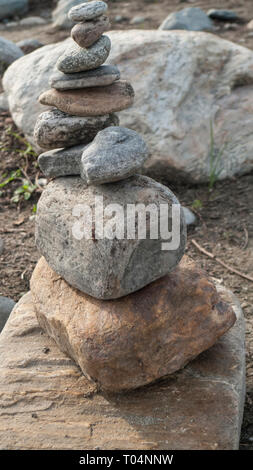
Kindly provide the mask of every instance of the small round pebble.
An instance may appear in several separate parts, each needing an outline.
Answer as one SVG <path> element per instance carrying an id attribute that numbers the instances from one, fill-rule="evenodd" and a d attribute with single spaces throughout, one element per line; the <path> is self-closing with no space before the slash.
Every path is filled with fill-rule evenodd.
<path id="1" fill-rule="evenodd" d="M 90 2 L 79 5 L 76 6 L 70 9 L 68 16 L 71 21 L 76 22 L 88 21 L 98 17 L 102 15 L 107 11 L 108 7 L 106 3 L 102 1 L 90 1 Z"/>

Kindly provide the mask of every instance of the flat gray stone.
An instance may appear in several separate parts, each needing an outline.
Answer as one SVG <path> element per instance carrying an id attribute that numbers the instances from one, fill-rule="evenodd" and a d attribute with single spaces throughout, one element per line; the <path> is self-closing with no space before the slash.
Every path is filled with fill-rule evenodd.
<path id="1" fill-rule="evenodd" d="M 7 297 L 1 296 L 0 297 L 0 332 L 1 332 L 5 325 L 6 321 L 7 321 L 10 314 L 15 305 L 15 302 L 11 299 Z"/>
<path id="2" fill-rule="evenodd" d="M 244 321 L 239 302 L 231 292 L 222 288 L 225 299 L 233 307 L 238 319 L 233 328 L 227 333 L 210 349 L 199 356 L 184 369 L 155 384 L 125 394 L 111 394 L 98 392 L 95 386 L 86 379 L 74 362 L 58 349 L 54 341 L 41 331 L 37 320 L 31 294 L 26 294 L 14 309 L 4 330 L 0 337 L 0 392 L 1 396 L 0 413 L 0 448 L 7 450 L 39 449 L 58 450 L 86 449 L 125 450 L 129 449 L 140 450 L 238 450 L 245 393 L 245 366 Z"/>
<path id="3" fill-rule="evenodd" d="M 214 27 L 210 19 L 203 10 L 197 7 L 188 7 L 176 12 L 169 14 L 167 18 L 163 21 L 158 30 L 178 30 L 201 31 L 213 31 Z"/>
<path id="4" fill-rule="evenodd" d="M 46 111 L 39 116 L 35 125 L 34 132 L 35 141 L 38 146 L 47 150 L 56 148 L 69 147 L 79 144 L 86 144 L 92 141 L 99 131 L 109 126 L 118 125 L 119 121 L 118 117 L 114 114 L 109 114 L 101 116 L 93 116 L 86 117 L 72 116 L 62 112 L 57 109 L 53 109 L 50 111 Z"/>
<path id="5" fill-rule="evenodd" d="M 9 66 L 12 63 L 16 60 L 24 55 L 23 51 L 15 44 L 13 42 L 6 39 L 2 37 L 0 37 L 0 76 L 2 76 L 5 71 Z"/>
<path id="6" fill-rule="evenodd" d="M 106 3 L 102 1 L 98 1 L 94 0 L 87 3 L 86 3 L 72 7 L 68 15 L 69 19 L 74 22 L 79 22 L 88 21 L 98 17 L 102 15 L 107 11 L 108 7 Z"/>
<path id="7" fill-rule="evenodd" d="M 73 73 L 80 72 L 97 68 L 104 63 L 108 56 L 111 48 L 111 42 L 108 36 L 102 35 L 99 40 L 88 49 L 80 48 L 72 39 L 70 47 L 68 47 L 63 55 L 58 58 L 57 65 L 58 70 L 64 73 Z"/>
<path id="8" fill-rule="evenodd" d="M 109 299 L 118 298 L 138 290 L 146 285 L 170 272 L 180 261 L 184 253 L 186 242 L 186 229 L 182 210 L 180 214 L 180 233 L 178 241 L 178 246 L 163 250 L 163 243 L 169 241 L 161 237 L 160 229 L 157 238 L 150 238 L 149 229 L 149 222 L 147 222 L 147 236 L 138 240 L 138 232 L 133 230 L 132 239 L 128 239 L 125 232 L 115 233 L 114 225 L 110 228 L 113 216 L 105 211 L 116 207 L 120 209 L 125 221 L 119 220 L 120 230 L 124 227 L 124 223 L 127 219 L 127 204 L 137 204 L 141 202 L 145 207 L 153 203 L 159 212 L 161 204 L 168 204 L 168 220 L 165 227 L 171 230 L 172 204 L 179 205 L 178 201 L 172 192 L 166 187 L 147 177 L 138 175 L 116 183 L 87 187 L 82 179 L 78 177 L 58 178 L 48 184 L 39 200 L 36 218 L 36 244 L 39 251 L 46 259 L 51 268 L 60 275 L 72 286 L 77 288 L 83 292 L 100 299 Z M 87 207 L 93 213 L 95 209 L 99 213 L 99 207 L 104 208 L 104 216 L 97 216 L 94 225 L 89 223 L 89 217 L 84 215 Z M 134 228 L 137 224 L 133 215 L 132 220 Z"/>
<path id="9" fill-rule="evenodd" d="M 45 176 L 49 178 L 57 177 L 62 176 L 67 176 L 80 175 L 80 167 L 81 157 L 84 150 L 87 146 L 85 145 L 78 145 L 69 148 L 52 150 L 43 153 L 39 156 L 38 161 L 40 167 Z"/>
<path id="10" fill-rule="evenodd" d="M 104 65 L 93 70 L 89 70 L 89 71 L 70 74 L 65 74 L 58 71 L 52 76 L 49 83 L 51 87 L 59 90 L 63 90 L 76 89 L 90 87 L 106 86 L 111 84 L 115 81 L 120 79 L 120 72 L 117 66 L 111 66 Z"/>
<path id="11" fill-rule="evenodd" d="M 88 185 L 108 183 L 125 179 L 132 175 L 136 174 L 143 166 L 149 155 L 148 149 L 145 142 L 139 134 L 132 130 L 121 127 L 109 127 L 99 132 L 91 144 L 84 151 L 82 155 L 81 166 L 81 176 Z"/>

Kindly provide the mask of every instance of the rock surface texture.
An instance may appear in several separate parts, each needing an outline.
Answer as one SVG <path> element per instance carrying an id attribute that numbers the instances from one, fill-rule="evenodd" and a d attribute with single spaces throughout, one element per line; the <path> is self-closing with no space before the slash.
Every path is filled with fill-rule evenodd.
<path id="1" fill-rule="evenodd" d="M 100 16 L 99 18 L 92 20 L 88 22 L 82 23 L 75 25 L 71 32 L 71 35 L 74 40 L 79 46 L 84 48 L 89 47 L 96 42 L 103 33 L 107 31 L 110 27 L 110 22 L 108 17 L 104 16 Z"/>
<path id="2" fill-rule="evenodd" d="M 134 96 L 134 91 L 130 83 L 120 80 L 105 87 L 99 87 L 85 88 L 81 90 L 69 90 L 60 92 L 54 89 L 50 89 L 42 94 L 39 99 L 40 103 L 49 106 L 55 106 L 60 110 L 71 115 L 80 116 L 100 116 L 105 114 L 117 112 L 127 108 L 133 104 Z"/>
<path id="3" fill-rule="evenodd" d="M 1 395 L 0 408 L 0 449 L 70 449 L 113 449 L 192 450 L 227 450 L 238 449 L 244 401 L 245 388 L 244 364 L 245 360 L 244 337 L 244 324 L 241 308 L 236 298 L 229 291 L 223 290 L 222 295 L 234 309 L 238 318 L 235 326 L 210 349 L 199 356 L 184 369 L 153 385 L 127 393 L 118 395 L 98 392 L 96 386 L 87 380 L 79 369 L 39 327 L 35 314 L 31 294 L 24 296 L 14 310 L 0 338 L 0 391 Z"/>
<path id="4" fill-rule="evenodd" d="M 5 325 L 6 321 L 7 321 L 9 316 L 15 305 L 15 302 L 11 299 L 7 297 L 1 296 L 0 297 L 0 332 L 1 332 Z M 1 241 L 0 244 L 1 246 Z"/>
<path id="5" fill-rule="evenodd" d="M 110 127 L 98 133 L 92 143 L 84 150 L 80 167 L 81 172 L 81 176 L 88 185 L 109 183 L 122 180 L 139 172 L 149 156 L 148 149 L 141 136 L 134 131 L 126 128 L 118 127 Z"/>
<path id="6" fill-rule="evenodd" d="M 101 1 L 93 0 L 95 1 L 90 1 L 85 4 L 77 5 L 70 9 L 68 16 L 71 21 L 75 22 L 79 22 L 92 20 L 102 15 L 107 11 L 108 7 L 106 3 L 102 1 Z"/>
<path id="7" fill-rule="evenodd" d="M 218 295 L 215 287 L 195 264 L 186 259 L 169 275 L 122 299 L 104 302 L 90 298 L 73 289 L 53 271 L 49 267 L 43 257 L 35 269 L 31 282 L 31 288 L 38 320 L 43 329 L 56 341 L 61 350 L 71 356 L 79 365 L 86 376 L 101 388 L 116 392 L 139 387 L 172 373 L 183 367 L 200 353 L 213 345 L 226 331 L 232 327 L 236 319 L 234 312 Z"/>
<path id="8" fill-rule="evenodd" d="M 151 157 L 145 166 L 150 175 L 166 177 L 169 181 L 179 178 L 192 182 L 208 182 L 210 174 L 210 121 L 213 123 L 216 150 L 224 149 L 219 165 L 219 179 L 245 174 L 253 169 L 253 144 L 252 140 L 253 112 L 253 52 L 246 48 L 207 33 L 180 31 L 115 31 L 108 33 L 113 43 L 109 62 L 118 65 L 124 79 L 130 80 L 134 87 L 136 97 L 132 109 L 121 112 L 121 125 L 136 130 L 142 134 L 150 149 Z M 48 82 L 58 58 L 64 51 L 70 39 L 62 43 L 46 46 L 20 59 L 12 64 L 5 74 L 4 84 L 8 97 L 12 115 L 18 127 L 22 129 L 29 140 L 34 143 L 33 133 L 34 123 L 44 107 L 36 102 L 39 95 L 48 89 Z"/>
<path id="9" fill-rule="evenodd" d="M 125 231 L 127 212 L 127 204 L 154 204 L 158 212 L 161 204 L 168 204 L 168 224 L 171 224 L 172 204 L 179 205 L 178 201 L 169 189 L 147 177 L 141 176 L 136 176 L 126 180 L 106 185 L 86 187 L 83 180 L 77 177 L 61 178 L 49 183 L 39 201 L 38 206 L 36 228 L 36 243 L 40 252 L 47 260 L 51 267 L 71 285 L 88 294 L 101 299 L 115 298 L 126 295 L 139 289 L 166 274 L 175 267 L 183 256 L 186 242 L 186 233 L 184 217 L 181 211 L 180 232 L 180 240 L 177 248 L 163 251 L 161 246 L 166 240 L 161 238 L 160 232 L 157 239 L 150 239 L 147 231 L 147 239 L 138 239 L 136 231 L 133 235 L 136 239 L 128 239 L 125 234 L 121 232 L 114 238 L 114 222 L 110 225 L 112 218 L 109 205 L 115 204 L 124 210 L 124 221 L 119 215 L 119 223 Z M 102 228 L 97 222 L 94 230 L 85 211 L 86 205 L 93 210 L 96 205 L 96 198 L 100 200 L 97 204 L 98 214 L 102 203 L 104 211 Z M 144 213 L 144 221 L 149 216 Z"/>
<path id="10" fill-rule="evenodd" d="M 65 148 L 50 150 L 41 154 L 38 159 L 39 165 L 46 177 L 52 178 L 62 176 L 76 175 L 80 175 L 80 166 L 82 154 L 87 146 L 85 145 L 78 145 L 69 148 Z"/>
<path id="11" fill-rule="evenodd" d="M 60 90 L 65 90 L 83 88 L 98 86 L 106 86 L 111 84 L 120 78 L 120 74 L 119 69 L 115 66 L 100 66 L 100 67 L 89 71 L 72 74 L 64 74 L 58 71 L 50 80 L 51 87 Z"/>
<path id="12" fill-rule="evenodd" d="M 114 114 L 92 117 L 86 117 L 72 116 L 64 113 L 54 108 L 53 110 L 42 113 L 39 117 L 36 123 L 34 133 L 37 145 L 38 145 L 42 148 L 51 149 L 74 146 L 78 144 L 86 144 L 92 141 L 98 132 L 108 126 L 118 125 L 119 121 L 118 117 Z"/>
<path id="13" fill-rule="evenodd" d="M 73 41 L 63 54 L 57 61 L 57 67 L 61 72 L 66 73 L 73 73 L 80 72 L 96 68 L 103 64 L 107 58 L 110 52 L 111 44 L 110 40 L 108 36 L 102 35 L 99 40 L 88 49 L 81 48 Z"/>

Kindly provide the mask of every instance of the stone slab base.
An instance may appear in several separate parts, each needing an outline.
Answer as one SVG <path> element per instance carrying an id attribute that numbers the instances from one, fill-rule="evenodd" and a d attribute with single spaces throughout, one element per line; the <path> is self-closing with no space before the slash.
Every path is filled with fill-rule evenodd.
<path id="1" fill-rule="evenodd" d="M 172 450 L 185 449 L 225 450 L 238 448 L 244 401 L 245 387 L 244 358 L 244 323 L 241 310 L 237 300 L 229 291 L 223 289 L 222 295 L 234 308 L 238 318 L 234 327 L 213 347 L 199 356 L 184 369 L 155 384 L 124 394 L 113 395 L 99 392 L 82 374 L 77 366 L 59 350 L 55 343 L 44 334 L 38 325 L 30 293 L 25 295 L 13 311 L 0 337 L 0 449 L 7 449 L 134 449 L 168 449 Z"/>

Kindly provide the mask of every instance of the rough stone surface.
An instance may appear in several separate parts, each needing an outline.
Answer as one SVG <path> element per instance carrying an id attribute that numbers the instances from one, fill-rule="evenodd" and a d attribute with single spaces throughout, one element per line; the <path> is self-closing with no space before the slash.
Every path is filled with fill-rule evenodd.
<path id="1" fill-rule="evenodd" d="M 95 1 L 90 1 L 86 4 L 83 4 L 72 7 L 68 15 L 70 20 L 76 22 L 88 21 L 98 17 L 102 15 L 107 11 L 108 7 L 106 3 L 102 1 L 94 0 Z"/>
<path id="2" fill-rule="evenodd" d="M 0 409 L 0 449 L 70 449 L 110 449 L 192 450 L 225 450 L 238 449 L 244 401 L 245 378 L 244 373 L 245 352 L 244 345 L 244 325 L 242 313 L 237 299 L 227 290 L 222 293 L 234 309 L 238 317 L 236 325 L 211 348 L 200 355 L 184 369 L 155 384 L 124 394 L 111 394 L 97 391 L 96 387 L 83 376 L 80 370 L 40 329 L 35 315 L 31 294 L 24 296 L 14 310 L 0 338 L 0 392 L 1 396 Z"/>
<path id="3" fill-rule="evenodd" d="M 111 84 L 120 78 L 120 74 L 119 69 L 115 66 L 105 66 L 105 65 L 96 69 L 84 72 L 81 72 L 73 74 L 64 74 L 58 71 L 51 77 L 50 82 L 50 86 L 56 89 L 61 90 L 77 89 L 82 88 L 102 86 L 107 86 Z"/>
<path id="4" fill-rule="evenodd" d="M 81 176 L 88 185 L 108 183 L 125 179 L 132 175 L 136 174 L 143 166 L 149 155 L 147 147 L 141 136 L 134 131 L 126 128 L 118 127 L 110 127 L 99 132 L 91 144 L 84 151 L 82 155 L 81 168 Z"/>
<path id="5" fill-rule="evenodd" d="M 18 15 L 20 15 L 25 14 L 28 10 L 28 0 L 0 0 L 0 20 L 4 19 Z"/>
<path id="6" fill-rule="evenodd" d="M 49 149 L 68 147 L 79 144 L 86 144 L 92 141 L 98 132 L 106 127 L 111 126 L 118 125 L 119 121 L 118 117 L 114 114 L 110 114 L 102 116 L 90 117 L 81 117 L 68 115 L 54 108 L 53 110 L 42 113 L 39 117 L 35 125 L 34 134 L 37 145 L 42 148 Z"/>
<path id="7" fill-rule="evenodd" d="M 71 285 L 92 296 L 103 299 L 117 298 L 128 294 L 137 290 L 168 273 L 178 264 L 184 253 L 186 238 L 185 222 L 181 210 L 180 233 L 180 241 L 178 249 L 162 250 L 163 244 L 166 240 L 162 239 L 159 232 L 159 239 L 150 239 L 147 231 L 147 239 L 127 239 L 124 233 L 113 239 L 114 229 L 109 224 L 113 222 L 112 215 L 106 207 L 110 204 L 116 204 L 124 208 L 124 218 L 128 217 L 126 204 L 133 204 L 142 203 L 146 206 L 152 203 L 160 210 L 160 204 L 168 204 L 169 210 L 168 219 L 168 226 L 171 231 L 171 204 L 179 204 L 177 199 L 168 188 L 144 176 L 135 176 L 126 180 L 111 184 L 86 187 L 83 180 L 77 177 L 60 178 L 50 183 L 43 192 L 38 204 L 36 220 L 36 243 L 39 250 L 49 263 L 51 267 Z M 96 204 L 97 197 L 103 198 L 104 216 L 96 216 L 104 225 L 102 232 L 99 221 L 89 230 L 89 217 L 85 215 L 84 205 L 94 209 L 95 204 L 99 213 L 99 203 Z"/>
<path id="8" fill-rule="evenodd" d="M 212 22 L 209 18 L 204 11 L 197 7 L 189 7 L 176 12 L 174 12 L 168 15 L 168 16 L 159 27 L 160 30 L 177 30 L 202 31 L 212 31 L 214 28 Z"/>
<path id="9" fill-rule="evenodd" d="M 16 45 L 25 53 L 23 54 L 28 54 L 38 49 L 39 48 L 44 46 L 40 41 L 35 38 L 29 38 L 18 42 Z"/>
<path id="10" fill-rule="evenodd" d="M 202 352 L 210 347 L 227 331 L 232 327 L 236 319 L 234 312 L 227 304 L 223 303 L 218 295 L 215 287 L 195 264 L 186 259 L 170 274 L 135 293 L 121 299 L 110 301 L 96 301 L 72 288 L 56 274 L 42 257 L 34 271 L 31 282 L 31 288 L 38 320 L 40 325 L 57 343 L 61 350 L 71 356 L 80 367 L 86 377 L 95 382 L 100 388 L 115 392 L 132 389 L 151 383 L 180 369 Z"/>
<path id="11" fill-rule="evenodd" d="M 72 40 L 70 47 L 68 47 L 61 57 L 60 56 L 57 62 L 57 67 L 61 72 L 66 73 L 75 73 L 97 68 L 105 62 L 110 52 L 111 44 L 109 37 L 104 35 L 94 44 L 88 49 L 81 48 Z"/>
<path id="12" fill-rule="evenodd" d="M 65 148 L 52 150 L 43 153 L 39 156 L 38 161 L 40 167 L 43 173 L 49 178 L 57 177 L 62 176 L 67 176 L 80 175 L 80 165 L 82 154 L 87 145 L 78 145 L 69 148 Z"/>
<path id="13" fill-rule="evenodd" d="M 70 29 L 73 25 L 74 23 L 68 17 L 68 13 L 71 8 L 76 5 L 85 3 L 86 2 L 90 0 L 59 0 L 56 7 L 53 11 L 52 13 L 53 23 L 53 27 L 56 29 Z"/>
<path id="14" fill-rule="evenodd" d="M 8 68 L 10 64 L 19 58 L 23 55 L 23 51 L 15 44 L 13 42 L 6 39 L 2 37 L 0 37 L 0 76 L 2 76 L 7 68 Z"/>
<path id="15" fill-rule="evenodd" d="M 0 297 L 0 332 L 1 332 L 5 325 L 6 321 L 7 321 L 10 314 L 15 305 L 15 302 L 11 299 L 7 297 L 1 296 Z"/>
<path id="16" fill-rule="evenodd" d="M 73 90 L 60 91 L 55 89 L 51 89 L 43 93 L 39 98 L 40 103 L 45 105 L 58 107 L 57 108 L 65 113 L 76 116 L 99 116 L 120 111 L 129 107 L 133 104 L 134 98 L 134 91 L 130 83 L 122 80 L 119 80 L 111 85 L 104 87 L 95 87 Z"/>
<path id="17" fill-rule="evenodd" d="M 149 147 L 151 156 L 146 165 L 146 171 L 156 178 L 160 176 L 172 181 L 179 178 L 195 183 L 209 181 L 210 171 L 210 122 L 213 122 L 216 151 L 225 148 L 220 162 L 218 180 L 249 173 L 253 167 L 253 142 L 252 138 L 253 118 L 253 52 L 246 48 L 207 33 L 180 31 L 131 31 L 114 31 L 109 33 L 112 43 L 112 49 L 109 59 L 110 63 L 118 65 L 122 76 L 133 83 L 136 95 L 135 102 L 131 109 L 123 111 L 120 116 L 121 125 L 135 130 L 143 136 Z M 63 53 L 70 40 L 62 43 L 46 46 L 14 62 L 5 73 L 4 86 L 8 95 L 11 113 L 17 125 L 25 134 L 29 141 L 34 144 L 33 135 L 34 124 L 39 114 L 46 109 L 36 101 L 40 93 L 48 89 L 48 82 L 59 55 Z"/>
<path id="18" fill-rule="evenodd" d="M 97 41 L 103 33 L 107 31 L 110 27 L 110 22 L 108 16 L 102 16 L 94 20 L 78 24 L 73 27 L 71 32 L 71 36 L 76 43 L 81 47 L 85 48 L 89 47 Z"/>

